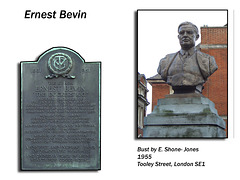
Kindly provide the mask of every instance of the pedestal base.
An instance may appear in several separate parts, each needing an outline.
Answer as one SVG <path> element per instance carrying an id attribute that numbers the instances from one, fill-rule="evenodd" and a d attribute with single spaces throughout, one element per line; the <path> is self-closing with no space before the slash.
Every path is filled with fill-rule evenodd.
<path id="1" fill-rule="evenodd" d="M 225 123 L 223 119 L 219 116 L 215 107 L 214 103 L 205 97 L 200 94 L 193 93 L 191 94 L 180 94 L 168 95 L 163 99 L 158 99 L 158 105 L 154 109 L 152 113 L 145 117 L 144 122 L 143 137 L 148 138 L 158 137 L 159 138 L 225 138 L 226 134 L 224 130 L 225 128 Z"/>

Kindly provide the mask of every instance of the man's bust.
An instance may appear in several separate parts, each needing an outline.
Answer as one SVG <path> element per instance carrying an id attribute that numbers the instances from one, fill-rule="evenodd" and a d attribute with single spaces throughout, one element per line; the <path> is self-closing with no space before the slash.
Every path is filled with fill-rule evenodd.
<path id="1" fill-rule="evenodd" d="M 203 84 L 206 82 L 207 78 L 215 72 L 218 68 L 216 63 L 214 57 L 207 54 L 203 53 L 196 49 L 195 45 L 195 41 L 199 38 L 198 29 L 195 25 L 189 22 L 184 22 L 179 25 L 178 30 L 179 35 L 178 36 L 179 41 L 181 46 L 181 50 L 175 53 L 166 55 L 166 57 L 160 60 L 159 66 L 158 68 L 158 72 L 161 76 L 167 83 L 173 87 L 174 93 L 178 94 L 179 93 L 191 93 L 196 92 L 201 93 L 203 88 Z"/>

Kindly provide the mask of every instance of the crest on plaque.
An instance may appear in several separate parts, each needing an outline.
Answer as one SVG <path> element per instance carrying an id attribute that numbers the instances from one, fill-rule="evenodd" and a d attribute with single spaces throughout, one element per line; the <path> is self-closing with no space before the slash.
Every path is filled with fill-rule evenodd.
<path id="1" fill-rule="evenodd" d="M 51 75 L 47 75 L 46 78 L 52 78 L 56 77 L 56 78 L 60 76 L 65 77 L 70 79 L 74 79 L 75 77 L 68 74 L 71 71 L 73 63 L 71 57 L 64 53 L 54 53 L 48 60 L 48 68 L 51 73 L 52 73 Z"/>

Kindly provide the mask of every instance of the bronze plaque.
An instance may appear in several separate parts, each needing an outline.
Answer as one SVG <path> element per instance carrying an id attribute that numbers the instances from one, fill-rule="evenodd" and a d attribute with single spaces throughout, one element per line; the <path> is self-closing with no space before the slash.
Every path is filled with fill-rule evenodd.
<path id="1" fill-rule="evenodd" d="M 49 50 L 42 54 L 36 62 L 21 62 L 21 170 L 100 170 L 100 115 L 101 75 L 101 62 L 87 62 L 76 52 L 68 48 L 62 47 L 57 47 Z"/>

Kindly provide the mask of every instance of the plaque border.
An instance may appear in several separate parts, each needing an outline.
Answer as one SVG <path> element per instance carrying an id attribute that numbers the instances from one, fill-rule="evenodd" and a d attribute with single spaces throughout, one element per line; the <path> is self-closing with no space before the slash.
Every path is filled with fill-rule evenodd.
<path id="1" fill-rule="evenodd" d="M 20 107 L 18 112 L 19 114 L 19 146 L 19 156 L 18 171 L 69 171 L 97 171 L 101 170 L 101 103 L 102 83 L 101 79 L 102 77 L 102 70 L 101 72 L 102 65 L 101 61 L 96 61 L 86 62 L 84 58 L 77 52 L 70 48 L 62 46 L 56 46 L 58 47 L 53 47 L 45 51 L 37 57 L 35 61 L 20 61 L 19 66 L 19 79 L 20 79 L 18 84 L 19 88 L 19 107 Z M 98 118 L 99 124 L 99 132 L 98 136 L 99 136 L 98 142 L 99 144 L 98 149 L 99 147 L 98 163 L 97 167 L 93 169 L 33 169 L 24 169 L 22 164 L 23 160 L 23 152 L 22 148 L 23 144 L 23 130 L 22 132 L 23 124 L 23 111 L 22 113 L 23 107 L 23 84 L 22 75 L 23 67 L 22 69 L 23 64 L 33 63 L 34 64 L 38 64 L 41 59 L 46 53 L 61 49 L 72 52 L 73 53 L 79 57 L 79 59 L 81 59 L 84 64 L 97 64 L 98 66 L 99 73 L 98 75 L 99 79 L 98 80 L 99 90 L 98 95 L 99 93 L 99 114 Z"/>

